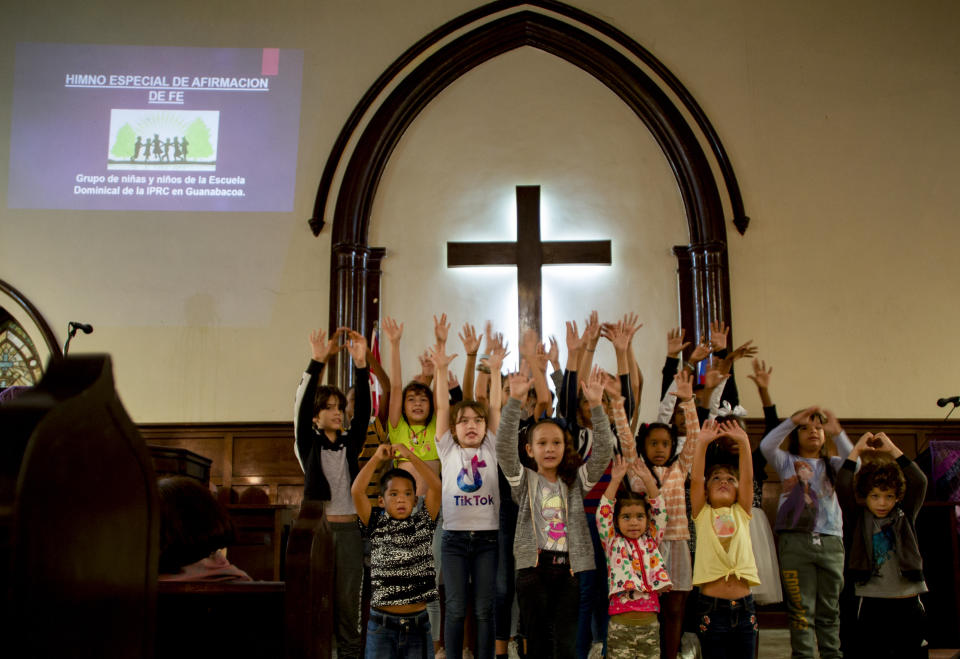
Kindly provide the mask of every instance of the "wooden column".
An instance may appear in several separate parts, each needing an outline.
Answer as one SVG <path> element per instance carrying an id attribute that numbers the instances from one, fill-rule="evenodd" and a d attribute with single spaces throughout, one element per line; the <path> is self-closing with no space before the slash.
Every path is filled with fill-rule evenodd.
<path id="1" fill-rule="evenodd" d="M 679 304 L 681 315 L 681 325 L 686 331 L 686 340 L 691 342 L 691 350 L 693 345 L 709 338 L 709 327 L 711 322 L 719 322 L 730 323 L 730 304 L 728 294 L 728 285 L 729 277 L 725 244 L 717 241 L 674 247 L 674 253 L 678 261 Z"/>
<path id="2" fill-rule="evenodd" d="M 338 243 L 333 245 L 329 332 L 334 331 L 338 327 L 348 327 L 362 332 L 368 339 L 375 319 L 371 314 L 379 311 L 380 282 L 381 275 L 380 264 L 385 255 L 385 249 L 352 243 Z M 349 359 L 339 359 L 340 355 L 335 355 L 327 362 L 327 382 L 336 385 L 344 391 L 352 385 L 353 373 Z"/>

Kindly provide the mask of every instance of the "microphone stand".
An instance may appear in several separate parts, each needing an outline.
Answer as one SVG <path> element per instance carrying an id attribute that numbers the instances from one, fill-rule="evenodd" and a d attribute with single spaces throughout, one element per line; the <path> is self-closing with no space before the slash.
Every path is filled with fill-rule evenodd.
<path id="1" fill-rule="evenodd" d="M 68 325 L 68 336 L 65 342 L 63 352 L 64 357 L 66 357 L 68 353 L 69 347 L 72 340 L 78 331 L 80 329 L 71 322 Z"/>

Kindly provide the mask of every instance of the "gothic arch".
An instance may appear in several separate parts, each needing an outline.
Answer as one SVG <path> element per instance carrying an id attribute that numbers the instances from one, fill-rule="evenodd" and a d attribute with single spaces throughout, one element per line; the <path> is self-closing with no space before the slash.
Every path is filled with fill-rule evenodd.
<path id="1" fill-rule="evenodd" d="M 310 225 L 316 236 L 322 228 L 329 203 L 333 201 L 329 326 L 359 327 L 368 334 L 377 315 L 380 267 L 384 249 L 368 247 L 369 220 L 377 188 L 392 151 L 415 118 L 444 88 L 475 67 L 508 51 L 525 46 L 535 47 L 577 66 L 604 84 L 635 112 L 657 141 L 676 176 L 686 215 L 690 245 L 677 247 L 682 322 L 690 336 L 699 338 L 712 320 L 729 321 L 730 313 L 725 219 L 719 183 L 723 184 L 736 228 L 743 234 L 749 221 L 744 212 L 737 182 L 723 146 L 702 110 L 676 77 L 655 57 L 623 33 L 591 15 L 554 0 L 527 2 L 500 0 L 465 13 L 421 39 L 386 69 L 357 105 L 338 136 L 322 176 Z M 332 196 L 334 178 L 340 172 L 340 184 Z M 350 374 L 340 371 L 338 378 L 343 385 Z M 721 181 L 716 180 L 711 164 L 721 172 Z M 711 147 L 709 155 L 702 147 L 700 137 Z M 415 67 L 412 61 L 428 53 Z"/>

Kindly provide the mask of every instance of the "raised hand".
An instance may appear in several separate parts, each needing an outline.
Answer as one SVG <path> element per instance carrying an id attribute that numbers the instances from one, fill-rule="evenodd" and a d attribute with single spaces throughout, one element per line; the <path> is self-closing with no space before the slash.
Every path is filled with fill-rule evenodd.
<path id="1" fill-rule="evenodd" d="M 546 354 L 550 362 L 556 371 L 560 369 L 559 356 L 559 350 L 557 341 L 554 336 L 549 336 L 549 348 Z"/>
<path id="2" fill-rule="evenodd" d="M 401 458 L 412 461 L 414 455 L 410 448 L 404 444 L 393 444 L 393 452 L 396 457 Z"/>
<path id="3" fill-rule="evenodd" d="M 368 347 L 366 338 L 360 333 L 353 330 L 347 330 L 348 340 L 346 346 L 355 364 L 359 368 L 364 368 L 367 364 L 366 360 Z"/>
<path id="4" fill-rule="evenodd" d="M 529 360 L 536 354 L 536 350 L 539 344 L 539 338 L 535 330 L 531 329 L 526 329 L 521 338 L 519 348 L 519 354 L 523 357 Z"/>
<path id="5" fill-rule="evenodd" d="M 395 319 L 389 317 L 385 317 L 382 326 L 383 330 L 391 344 L 395 345 L 399 343 L 402 337 L 403 328 L 403 324 L 398 324 Z"/>
<path id="6" fill-rule="evenodd" d="M 458 378 L 453 370 L 449 370 L 447 374 L 447 380 L 448 390 L 458 388 L 459 384 Z"/>
<path id="7" fill-rule="evenodd" d="M 723 380 L 725 374 L 723 370 L 711 364 L 704 376 L 704 389 L 707 389 L 711 390 L 717 387 Z"/>
<path id="8" fill-rule="evenodd" d="M 379 445 L 375 453 L 371 458 L 378 463 L 383 463 L 389 460 L 392 460 L 394 456 L 394 445 L 388 443 L 384 443 Z"/>
<path id="9" fill-rule="evenodd" d="M 757 354 L 758 348 L 752 345 L 753 340 L 749 340 L 731 352 L 729 356 L 733 361 L 743 358 L 752 358 Z"/>
<path id="10" fill-rule="evenodd" d="M 740 423 L 730 420 L 732 421 L 725 421 L 720 424 L 720 430 L 722 434 L 741 443 L 746 442 L 749 447 L 749 436 Z"/>
<path id="11" fill-rule="evenodd" d="M 826 420 L 823 424 L 823 429 L 826 435 L 831 438 L 839 435 L 842 431 L 841 424 L 833 412 L 825 409 L 823 412 L 826 417 Z"/>
<path id="12" fill-rule="evenodd" d="M 457 356 L 456 354 L 448 355 L 445 352 L 445 346 L 438 343 L 437 345 L 427 350 L 426 354 L 430 362 L 437 370 L 448 367 L 451 361 Z"/>
<path id="13" fill-rule="evenodd" d="M 667 354 L 678 359 L 684 349 L 691 344 L 684 341 L 685 330 L 679 327 L 668 330 L 667 339 Z"/>
<path id="14" fill-rule="evenodd" d="M 769 389 L 770 379 L 772 372 L 772 365 L 768 368 L 764 361 L 754 358 L 752 363 L 753 367 L 753 375 L 748 375 L 747 377 L 755 382 L 758 389 Z"/>
<path id="15" fill-rule="evenodd" d="M 488 362 L 490 373 L 495 374 L 499 377 L 504 359 L 509 352 L 504 345 L 494 345 L 488 358 Z"/>
<path id="16" fill-rule="evenodd" d="M 791 421 L 798 426 L 809 423 L 814 415 L 821 415 L 823 410 L 818 406 L 812 406 L 799 411 L 791 416 Z"/>
<path id="17" fill-rule="evenodd" d="M 537 342 L 534 350 L 534 354 L 527 358 L 533 368 L 537 369 L 537 372 L 546 374 L 546 367 L 549 360 L 547 354 L 544 349 L 543 345 Z"/>
<path id="18" fill-rule="evenodd" d="M 675 375 L 674 379 L 677 385 L 675 392 L 675 394 L 679 400 L 690 400 L 693 396 L 693 380 L 692 375 L 684 370 L 682 370 Z"/>
<path id="19" fill-rule="evenodd" d="M 874 441 L 875 435 L 869 432 L 865 432 L 857 441 L 853 448 L 848 455 L 847 459 L 854 461 L 865 452 L 872 452 L 875 448 L 872 442 Z"/>
<path id="20" fill-rule="evenodd" d="M 714 441 L 724 434 L 719 425 L 715 420 L 709 419 L 702 424 L 700 431 L 697 436 L 697 443 L 700 445 L 706 445 Z"/>
<path id="21" fill-rule="evenodd" d="M 710 337 L 709 342 L 714 352 L 725 349 L 727 346 L 729 331 L 731 329 L 722 322 L 715 322 L 710 324 Z"/>
<path id="22" fill-rule="evenodd" d="M 433 316 L 434 322 L 435 336 L 438 344 L 445 345 L 451 325 L 447 321 L 447 317 L 445 313 L 443 313 L 438 320 L 436 315 Z"/>
<path id="23" fill-rule="evenodd" d="M 600 405 L 602 401 L 603 387 L 603 377 L 601 369 L 597 366 L 594 366 L 589 376 L 586 380 L 581 382 L 581 386 L 585 397 L 590 406 L 593 407 Z"/>
<path id="24" fill-rule="evenodd" d="M 696 345 L 691 353 L 688 362 L 692 364 L 698 363 L 710 355 L 712 350 L 710 342 L 705 341 Z"/>
<path id="25" fill-rule="evenodd" d="M 603 379 L 603 388 L 605 393 L 612 399 L 622 397 L 621 386 L 620 379 L 605 371 L 602 371 Z"/>
<path id="26" fill-rule="evenodd" d="M 625 315 L 621 325 L 623 331 L 627 336 L 627 341 L 628 345 L 637 331 L 643 327 L 643 323 L 639 323 L 639 318 L 637 314 L 631 312 L 631 313 Z"/>
<path id="27" fill-rule="evenodd" d="M 624 328 L 623 323 L 614 324 L 610 333 L 610 339 L 614 346 L 615 350 L 622 353 L 626 351 L 629 347 L 632 336 L 632 332 L 627 332 Z"/>
<path id="28" fill-rule="evenodd" d="M 309 336 L 309 341 L 311 348 L 312 359 L 319 362 L 325 363 L 329 357 L 340 349 L 339 340 L 340 336 L 346 331 L 344 328 L 338 328 L 331 336 L 329 340 L 326 340 L 326 333 L 321 329 L 311 332 Z"/>
<path id="29" fill-rule="evenodd" d="M 478 336 L 474 327 L 468 323 L 465 323 L 459 337 L 464 347 L 465 352 L 468 356 L 472 355 L 476 355 L 479 349 L 481 341 L 480 337 Z"/>
<path id="30" fill-rule="evenodd" d="M 622 455 L 615 455 L 611 465 L 611 482 L 621 483 L 631 464 L 625 460 Z"/>
<path id="31" fill-rule="evenodd" d="M 588 347 L 592 348 L 595 347 L 598 340 L 600 332 L 600 326 L 598 314 L 597 310 L 593 310 L 586 322 L 583 338 L 588 342 Z"/>
<path id="32" fill-rule="evenodd" d="M 895 459 L 902 455 L 902 450 L 897 447 L 888 436 L 883 431 L 874 436 L 874 444 L 879 439 L 880 445 L 876 450 L 890 454 Z"/>
<path id="33" fill-rule="evenodd" d="M 531 378 L 519 372 L 515 372 L 508 375 L 508 382 L 511 397 L 520 401 L 525 401 L 528 393 L 533 383 Z"/>
<path id="34" fill-rule="evenodd" d="M 431 358 L 430 350 L 429 348 L 422 353 L 424 354 L 417 356 L 421 366 L 421 374 L 429 379 L 435 374 L 435 366 Z"/>
<path id="35" fill-rule="evenodd" d="M 571 353 L 581 349 L 584 344 L 584 338 L 580 336 L 575 321 L 566 321 L 566 342 L 568 353 Z"/>

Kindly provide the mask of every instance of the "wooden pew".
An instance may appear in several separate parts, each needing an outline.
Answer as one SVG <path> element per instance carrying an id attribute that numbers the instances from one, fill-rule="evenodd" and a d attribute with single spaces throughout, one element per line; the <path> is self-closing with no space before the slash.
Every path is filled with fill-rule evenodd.
<path id="1" fill-rule="evenodd" d="M 152 657 L 158 556 L 158 526 L 156 485 L 151 461 L 138 431 L 125 412 L 114 390 L 110 358 L 105 355 L 85 355 L 51 362 L 41 383 L 34 389 L 0 406 L 0 587 L 4 592 L 0 613 L 5 657 Z"/>
<path id="2" fill-rule="evenodd" d="M 273 581 L 233 582 L 178 582 L 160 581 L 157 592 L 156 659 L 208 659 L 212 657 L 256 657 L 260 659 L 282 659 L 285 655 L 286 629 L 284 619 L 289 609 L 285 609 L 285 583 Z"/>
<path id="3" fill-rule="evenodd" d="M 157 611 L 156 659 L 205 659 L 216 656 L 267 659 L 303 659 L 330 658 L 332 648 L 332 600 L 333 576 L 330 568 L 333 558 L 332 539 L 323 516 L 323 503 L 306 501 L 291 530 L 286 557 L 287 581 L 221 582 L 160 582 L 158 586 Z"/>

